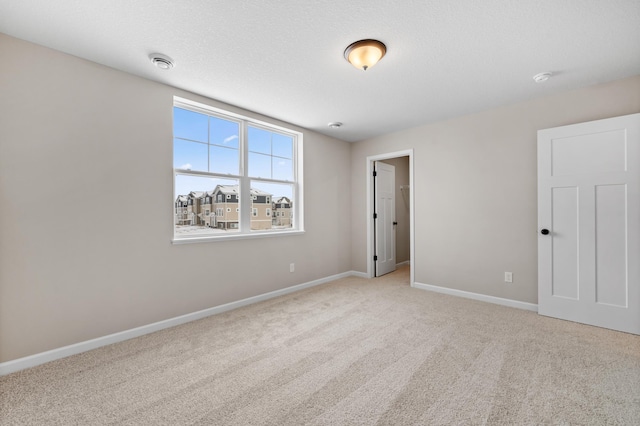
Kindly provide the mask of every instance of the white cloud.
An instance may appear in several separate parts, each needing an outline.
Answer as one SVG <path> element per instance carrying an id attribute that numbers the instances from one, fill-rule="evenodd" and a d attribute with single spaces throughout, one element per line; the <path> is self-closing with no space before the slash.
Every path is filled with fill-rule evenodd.
<path id="1" fill-rule="evenodd" d="M 223 143 L 228 143 L 236 139 L 238 139 L 238 137 L 237 135 L 233 135 L 224 139 Z"/>
<path id="2" fill-rule="evenodd" d="M 178 168 L 183 169 L 190 170 L 192 169 L 192 165 L 189 163 L 187 163 L 182 165 Z"/>
<path id="3" fill-rule="evenodd" d="M 278 165 L 283 166 L 285 165 L 285 162 L 281 160 L 281 161 L 278 162 Z"/>

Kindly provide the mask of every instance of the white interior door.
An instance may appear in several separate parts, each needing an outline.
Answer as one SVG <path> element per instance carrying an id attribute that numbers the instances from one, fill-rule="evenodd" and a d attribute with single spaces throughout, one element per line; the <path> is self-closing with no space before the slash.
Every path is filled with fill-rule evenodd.
<path id="1" fill-rule="evenodd" d="M 395 229 L 395 167 L 385 163 L 376 161 L 374 165 L 374 169 L 375 205 L 374 209 L 375 237 L 375 276 L 380 276 L 396 270 Z"/>
<path id="2" fill-rule="evenodd" d="M 640 113 L 626 116 L 538 131 L 538 198 L 539 310 L 540 314 L 636 334 L 640 334 Z"/>

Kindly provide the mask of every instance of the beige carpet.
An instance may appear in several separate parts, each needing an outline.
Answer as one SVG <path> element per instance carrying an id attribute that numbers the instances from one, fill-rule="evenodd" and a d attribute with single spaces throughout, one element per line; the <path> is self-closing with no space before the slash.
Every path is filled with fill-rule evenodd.
<path id="1" fill-rule="evenodd" d="M 4 425 L 110 424 L 143 425 L 384 425 L 513 424 L 640 425 L 640 337 L 543 317 L 530 312 L 413 289 L 408 286 L 408 267 L 374 281 L 357 278 L 345 279 L 54 362 L 0 378 L 0 423 Z"/>

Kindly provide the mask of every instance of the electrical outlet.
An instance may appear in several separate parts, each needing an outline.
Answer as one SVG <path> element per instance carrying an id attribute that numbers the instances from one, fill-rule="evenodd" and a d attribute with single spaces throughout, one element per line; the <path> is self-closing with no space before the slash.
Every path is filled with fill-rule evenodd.
<path id="1" fill-rule="evenodd" d="M 504 275 L 504 281 L 508 283 L 512 283 L 513 281 L 513 273 L 511 272 L 505 272 Z"/>
<path id="2" fill-rule="evenodd" d="M 295 270 L 295 263 L 290 263 L 290 268 L 289 266 L 290 272 L 291 273 L 293 273 Z"/>

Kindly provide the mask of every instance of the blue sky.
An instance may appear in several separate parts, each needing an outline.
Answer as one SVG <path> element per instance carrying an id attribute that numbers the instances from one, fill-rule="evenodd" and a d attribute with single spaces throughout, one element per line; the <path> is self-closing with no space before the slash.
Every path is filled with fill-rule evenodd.
<path id="1" fill-rule="evenodd" d="M 174 168 L 210 172 L 220 174 L 238 175 L 240 170 L 239 131 L 240 126 L 238 122 L 227 120 L 174 107 Z M 249 177 L 293 181 L 293 140 L 291 136 L 284 135 L 253 126 L 248 126 L 248 147 Z M 177 175 L 175 184 L 176 194 L 184 195 L 192 191 L 212 191 L 217 184 L 227 185 L 238 185 L 237 179 L 224 179 Z M 264 183 L 253 181 L 251 187 L 271 193 L 276 197 L 281 196 L 292 198 L 292 185 Z"/>

